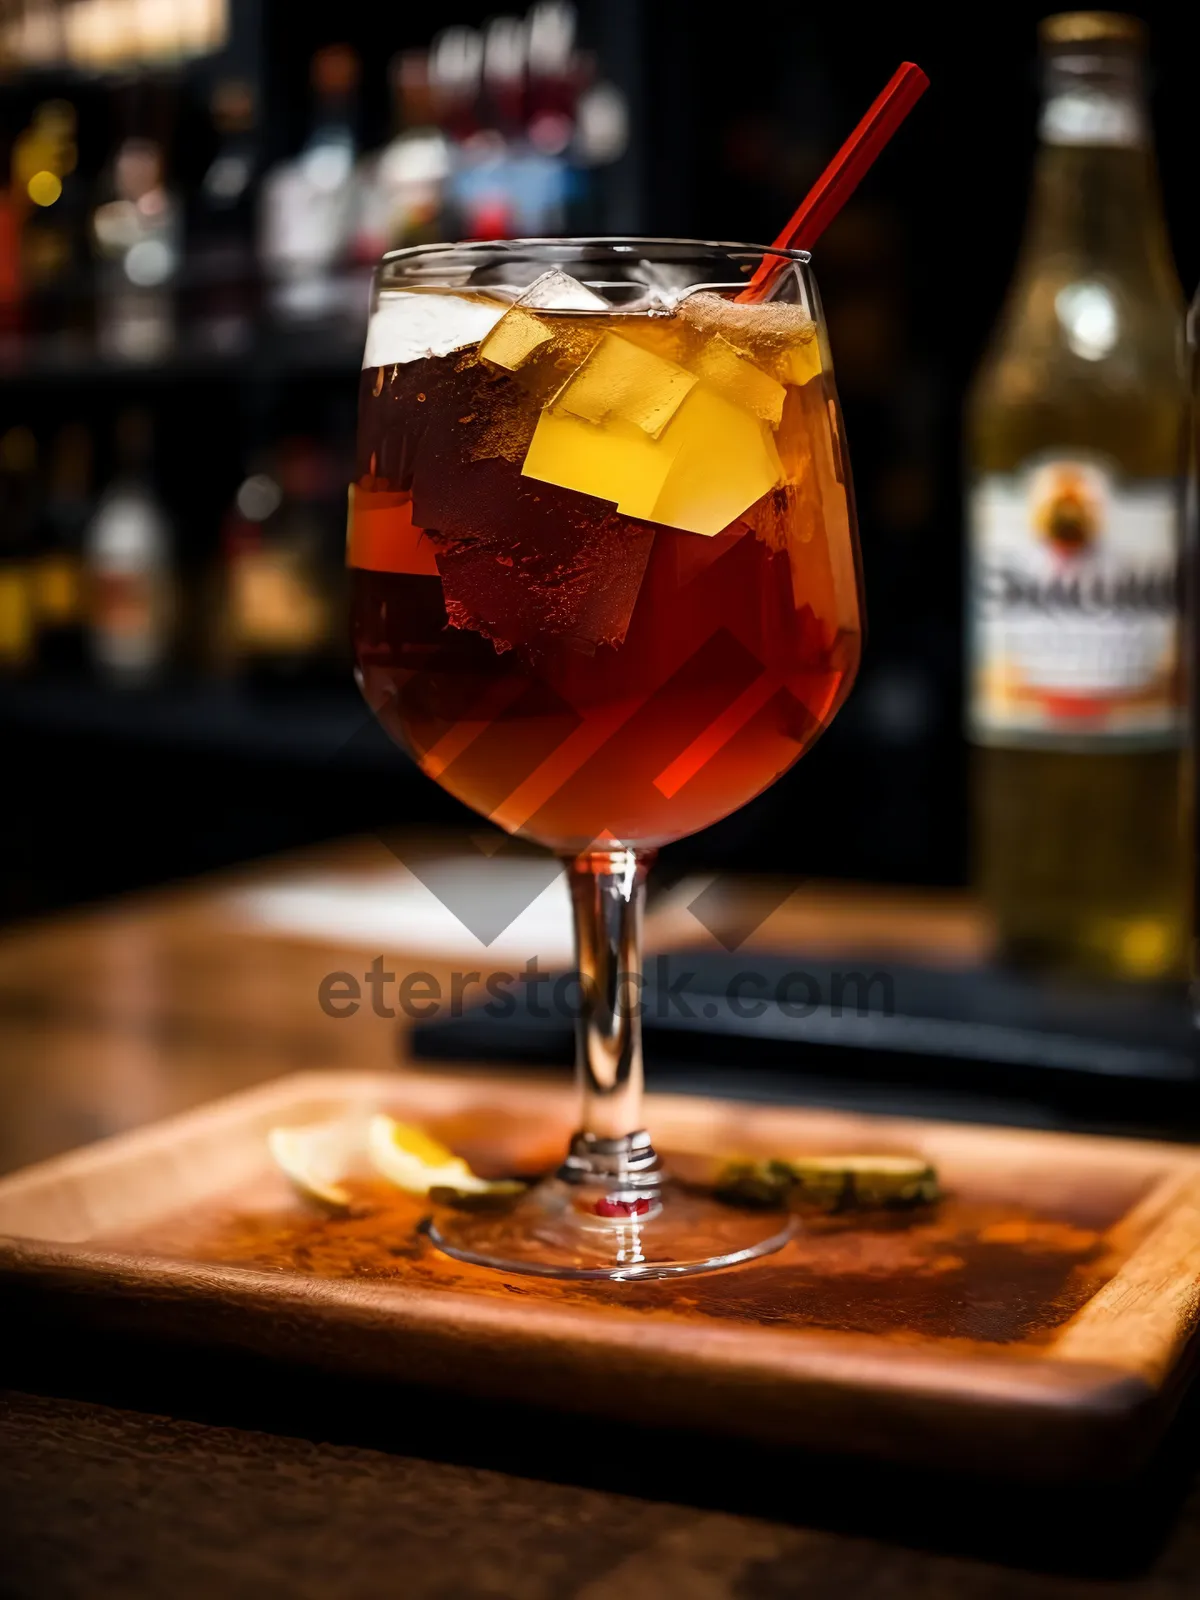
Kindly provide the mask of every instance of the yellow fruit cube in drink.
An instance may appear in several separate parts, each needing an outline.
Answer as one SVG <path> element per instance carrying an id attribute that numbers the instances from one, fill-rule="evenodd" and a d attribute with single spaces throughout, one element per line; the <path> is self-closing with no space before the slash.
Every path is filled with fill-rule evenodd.
<path id="1" fill-rule="evenodd" d="M 509 371 L 517 371 L 539 349 L 550 342 L 553 336 L 551 332 L 538 318 L 519 308 L 514 308 L 506 313 L 480 344 L 480 354 L 482 358 Z"/>
<path id="2" fill-rule="evenodd" d="M 652 439 L 658 439 L 698 380 L 695 376 L 674 363 L 613 333 L 606 333 L 579 371 L 569 380 L 555 399 L 555 409 L 594 424 L 603 424 L 610 418 L 631 423 Z"/>
<path id="3" fill-rule="evenodd" d="M 754 365 L 750 359 L 719 333 L 714 333 L 705 338 L 691 364 L 694 371 L 720 394 L 776 428 L 781 419 L 785 394 L 783 385 Z"/>
<path id="4" fill-rule="evenodd" d="M 769 425 L 701 383 L 682 406 L 666 436 L 678 445 L 649 520 L 712 537 L 722 531 L 783 479 L 783 470 Z"/>
<path id="5" fill-rule="evenodd" d="M 601 426 L 550 408 L 541 413 L 522 468 L 524 476 L 615 503 L 627 516 L 649 518 L 675 456 L 675 448 L 667 439 L 653 440 L 633 424 L 613 420 Z"/>
<path id="6" fill-rule="evenodd" d="M 782 469 L 769 426 L 704 385 L 696 383 L 659 439 L 652 438 L 628 421 L 614 419 L 599 425 L 552 408 L 542 413 L 522 469 L 523 475 L 615 503 L 622 514 L 709 536 L 720 532 L 781 480 Z"/>

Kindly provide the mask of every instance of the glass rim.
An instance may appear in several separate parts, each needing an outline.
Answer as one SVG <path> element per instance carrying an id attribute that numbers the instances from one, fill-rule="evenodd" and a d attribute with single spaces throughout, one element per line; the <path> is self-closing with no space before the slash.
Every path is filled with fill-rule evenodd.
<path id="1" fill-rule="evenodd" d="M 397 248 L 386 252 L 379 260 L 376 270 L 394 262 L 424 258 L 435 259 L 443 255 L 495 252 L 512 254 L 539 249 L 571 247 L 622 250 L 637 247 L 682 247 L 701 251 L 768 258 L 808 265 L 812 259 L 811 252 L 773 245 L 665 236 L 613 235 L 585 235 L 581 236 L 554 236 L 430 243 Z"/>

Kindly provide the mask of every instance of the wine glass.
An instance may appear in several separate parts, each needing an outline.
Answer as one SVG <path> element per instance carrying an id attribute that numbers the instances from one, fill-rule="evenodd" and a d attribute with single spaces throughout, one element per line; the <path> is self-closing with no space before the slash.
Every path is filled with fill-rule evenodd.
<path id="1" fill-rule="evenodd" d="M 569 876 L 577 946 L 579 1125 L 561 1167 L 504 1210 L 441 1210 L 427 1223 L 431 1239 L 449 1255 L 513 1272 L 572 1278 L 653 1278 L 728 1266 L 778 1249 L 790 1232 L 786 1212 L 743 1209 L 671 1180 L 641 1123 L 641 921 L 645 876 L 659 847 L 717 821 L 768 787 L 815 741 L 849 692 L 860 656 L 863 611 L 853 501 L 826 335 L 806 253 L 682 240 L 610 237 L 424 246 L 390 253 L 377 270 L 361 381 L 358 455 L 348 531 L 357 680 L 380 722 L 434 780 L 500 827 L 558 852 Z"/>

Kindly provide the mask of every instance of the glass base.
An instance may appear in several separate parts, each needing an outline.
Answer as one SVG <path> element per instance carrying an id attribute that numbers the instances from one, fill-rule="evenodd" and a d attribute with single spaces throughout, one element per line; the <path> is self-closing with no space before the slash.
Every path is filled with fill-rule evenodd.
<path id="1" fill-rule="evenodd" d="M 607 1206 L 605 1189 L 548 1178 L 503 1211 L 443 1211 L 424 1222 L 425 1231 L 436 1246 L 452 1258 L 510 1273 L 582 1280 L 642 1280 L 688 1275 L 733 1266 L 777 1251 L 793 1233 L 793 1219 L 785 1212 L 743 1210 L 665 1183 L 661 1191 L 632 1201 L 626 1215 L 597 1215 L 596 1206 Z"/>

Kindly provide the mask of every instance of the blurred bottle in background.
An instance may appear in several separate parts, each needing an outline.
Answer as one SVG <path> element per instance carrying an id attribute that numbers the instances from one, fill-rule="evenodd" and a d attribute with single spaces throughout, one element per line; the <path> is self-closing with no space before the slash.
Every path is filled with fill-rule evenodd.
<path id="1" fill-rule="evenodd" d="M 1044 967 L 1136 979 L 1181 975 L 1186 949 L 1187 866 L 1181 816 L 1180 493 L 1185 399 L 1180 340 L 1182 302 L 1159 199 L 1144 93 L 1142 27 L 1136 20 L 1102 12 L 1049 17 L 1041 26 L 1044 91 L 1033 195 L 1016 277 L 969 403 L 970 735 L 976 746 L 975 823 L 979 878 L 1008 956 Z"/>
<path id="2" fill-rule="evenodd" d="M 87 427 L 77 422 L 63 427 L 54 439 L 40 517 L 32 577 L 37 633 L 38 667 L 52 674 L 78 672 L 85 662 L 83 583 L 83 541 L 91 509 L 92 439 Z"/>
<path id="3" fill-rule="evenodd" d="M 581 92 L 594 76 L 592 63 L 576 50 L 576 16 L 574 7 L 559 0 L 541 0 L 530 9 L 526 20 L 527 86 L 525 120 L 531 140 L 539 147 L 551 144 L 566 149 L 576 119 Z M 553 126 L 546 127 L 547 118 Z"/>
<path id="4" fill-rule="evenodd" d="M 389 143 L 364 161 L 359 183 L 354 249 L 355 260 L 372 267 L 388 249 L 438 241 L 446 237 L 443 213 L 445 187 L 451 164 L 451 146 L 446 134 L 436 121 L 428 52 L 413 49 L 394 57 L 389 69 L 393 108 L 394 135 Z"/>
<path id="5" fill-rule="evenodd" d="M 170 528 L 166 512 L 155 495 L 149 478 L 153 439 L 151 420 L 145 412 L 131 411 L 118 418 L 116 441 L 118 475 L 104 494 L 85 533 L 84 548 L 90 656 L 100 674 L 116 684 L 132 686 L 148 684 L 161 675 L 169 659 L 175 609 Z"/>
<path id="6" fill-rule="evenodd" d="M 313 681 L 323 675 L 330 646 L 340 615 L 337 580 L 331 581 L 324 500 L 330 475 L 324 451 L 313 439 L 287 439 L 241 483 L 223 526 L 221 544 L 223 601 L 218 614 L 223 635 L 222 666 L 253 686 Z"/>
<path id="7" fill-rule="evenodd" d="M 29 327 L 44 344 L 81 344 L 89 332 L 84 289 L 87 270 L 86 201 L 77 172 L 78 160 L 76 111 L 71 104 L 59 98 L 37 105 L 30 123 L 15 140 L 12 162 L 12 189 L 20 233 L 19 268 Z"/>
<path id="8" fill-rule="evenodd" d="M 576 220 L 581 229 L 596 225 L 588 212 L 589 170 L 619 160 L 628 143 L 628 107 L 616 86 L 597 79 L 594 59 L 576 46 L 576 9 L 564 0 L 539 0 L 524 18 L 494 16 L 481 33 L 469 27 L 450 27 L 435 38 L 429 53 L 429 84 L 437 122 L 450 138 L 450 158 L 442 225 L 444 236 L 480 239 L 560 233 Z"/>
<path id="9" fill-rule="evenodd" d="M 521 137 L 524 126 L 525 94 L 528 45 L 526 23 L 521 19 L 503 15 L 492 18 L 485 26 L 482 49 L 479 120 L 481 125 L 497 132 L 508 142 L 515 142 Z"/>
<path id="10" fill-rule="evenodd" d="M 500 165 L 504 147 L 503 138 L 486 124 L 482 95 L 483 37 L 475 28 L 456 26 L 443 30 L 432 42 L 429 63 L 432 96 L 441 125 L 446 129 L 450 142 L 450 166 L 445 189 L 445 223 L 448 238 L 503 237 L 510 233 L 510 214 Z M 485 178 L 483 199 L 476 198 L 475 172 L 483 167 L 496 172 L 489 189 Z"/>
<path id="11" fill-rule="evenodd" d="M 205 350 L 227 354 L 240 352 L 249 345 L 256 307 L 255 204 L 260 161 L 254 85 L 240 79 L 220 79 L 214 87 L 209 105 L 217 144 L 195 195 L 188 237 L 189 275 L 196 288 L 192 305 L 192 332 L 197 343 Z"/>
<path id="12" fill-rule="evenodd" d="M 456 150 L 480 130 L 478 114 L 482 72 L 483 42 L 478 30 L 463 26 L 445 28 L 434 40 L 429 51 L 429 74 L 436 121 L 445 131 Z"/>
<path id="13" fill-rule="evenodd" d="M 38 499 L 36 439 L 28 426 L 16 426 L 0 436 L 0 677 L 22 676 L 32 668 L 35 656 L 35 616 L 32 574 Z"/>
<path id="14" fill-rule="evenodd" d="M 448 206 L 457 236 L 480 239 L 551 234 L 562 231 L 571 179 L 568 156 L 574 128 L 574 96 L 559 113 L 540 109 L 531 121 L 533 70 L 531 49 L 537 41 L 540 90 L 553 70 L 551 56 L 557 50 L 564 72 L 572 58 L 574 11 L 567 5 L 542 5 L 525 20 L 504 16 L 491 19 L 481 38 L 464 29 L 449 30 L 435 45 L 435 59 L 458 71 L 463 86 L 470 80 L 476 97 L 471 130 L 458 139 L 448 193 Z"/>
<path id="15" fill-rule="evenodd" d="M 575 8 L 558 0 L 542 0 L 531 9 L 526 20 L 526 89 L 523 110 L 523 154 L 517 170 L 521 212 L 540 234 L 567 231 L 572 203 L 578 208 L 586 190 L 585 168 L 613 159 L 604 149 L 603 114 L 585 116 L 585 109 L 597 107 L 594 60 L 577 49 Z M 609 107 L 614 92 L 609 85 Z"/>
<path id="16" fill-rule="evenodd" d="M 360 70 L 358 56 L 346 45 L 330 45 L 318 51 L 312 61 L 311 80 L 314 103 L 311 131 L 300 156 L 276 165 L 267 175 L 262 186 L 259 230 L 261 258 L 271 282 L 271 307 L 286 319 L 321 318 L 353 310 L 354 284 L 343 271 L 351 245 L 356 209 L 354 175 L 358 153 L 357 98 Z M 366 322 L 365 289 L 359 309 Z"/>
<path id="17" fill-rule="evenodd" d="M 167 187 L 163 143 L 158 139 L 134 134 L 121 140 L 102 178 L 99 199 L 92 216 L 93 246 L 96 258 L 96 341 L 102 353 L 123 360 L 146 362 L 160 359 L 170 352 L 175 340 L 174 282 L 181 262 L 182 208 L 177 195 Z"/>

